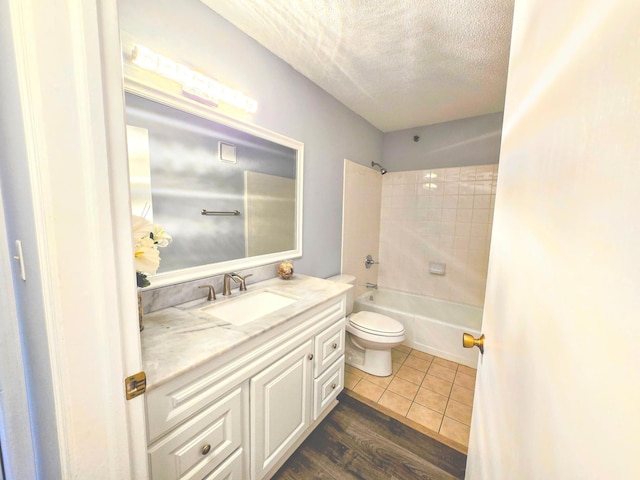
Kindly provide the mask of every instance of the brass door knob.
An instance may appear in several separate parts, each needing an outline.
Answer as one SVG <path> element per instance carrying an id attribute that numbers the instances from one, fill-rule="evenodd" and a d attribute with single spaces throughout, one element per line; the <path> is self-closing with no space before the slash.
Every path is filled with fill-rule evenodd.
<path id="1" fill-rule="evenodd" d="M 210 452 L 211 448 L 211 445 L 209 444 L 205 444 L 201 449 L 201 451 L 202 455 L 206 455 Z"/>
<path id="2" fill-rule="evenodd" d="M 483 333 L 478 339 L 474 338 L 471 334 L 465 333 L 463 335 L 463 339 L 462 343 L 464 348 L 471 348 L 477 345 L 482 355 L 484 352 L 484 343 L 485 337 Z"/>

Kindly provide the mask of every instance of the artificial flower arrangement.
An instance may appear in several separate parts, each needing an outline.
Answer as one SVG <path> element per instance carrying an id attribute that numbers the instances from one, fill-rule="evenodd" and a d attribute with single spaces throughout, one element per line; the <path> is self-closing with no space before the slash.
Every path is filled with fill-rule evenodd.
<path id="1" fill-rule="evenodd" d="M 132 214 L 134 249 L 134 255 L 136 272 L 137 286 L 141 288 L 151 285 L 146 276 L 155 274 L 159 266 L 160 262 L 159 248 L 165 247 L 172 241 L 172 237 L 159 225 L 154 224 L 143 217 Z"/>

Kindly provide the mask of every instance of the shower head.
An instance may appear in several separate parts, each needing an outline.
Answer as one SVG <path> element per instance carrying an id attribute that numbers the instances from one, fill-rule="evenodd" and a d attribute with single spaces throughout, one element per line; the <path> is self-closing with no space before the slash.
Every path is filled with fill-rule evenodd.
<path id="1" fill-rule="evenodd" d="M 381 175 L 383 175 L 387 173 L 387 170 L 381 165 L 377 163 L 372 161 L 371 164 L 372 167 L 376 166 L 379 167 Z"/>

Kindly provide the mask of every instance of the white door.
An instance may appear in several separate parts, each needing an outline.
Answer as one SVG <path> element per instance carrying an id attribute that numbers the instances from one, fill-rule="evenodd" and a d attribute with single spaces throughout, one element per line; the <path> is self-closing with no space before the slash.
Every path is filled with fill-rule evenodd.
<path id="1" fill-rule="evenodd" d="M 11 398 L 11 409 L 2 413 L 13 420 L 2 427 L 3 433 L 13 433 L 17 419 L 29 417 L 20 427 L 32 435 L 33 453 L 19 447 L 27 442 L 26 435 L 12 435 L 11 447 L 3 437 L 3 447 L 17 462 L 5 463 L 6 478 L 35 478 L 26 469 L 35 470 L 37 478 L 147 479 L 144 397 L 125 400 L 124 378 L 142 368 L 137 320 L 124 122 L 121 61 L 116 0 L 73 1 L 5 0 L 0 2 L 0 159 L 7 242 L 0 245 L 0 254 L 11 252 L 2 261 L 11 264 L 9 276 L 2 268 L 2 343 L 14 342 L 9 353 L 17 352 L 16 340 L 5 334 L 8 322 L 18 324 L 28 403 L 13 391 L 2 399 Z M 1 367 L 2 387 L 24 374 L 17 363 Z M 16 259 L 18 239 L 22 247 L 23 273 Z"/>
<path id="2" fill-rule="evenodd" d="M 484 356 L 480 359 L 466 476 L 468 480 L 535 479 L 640 479 L 640 344 L 640 182 L 640 3 L 635 0 L 539 0 L 535 2 L 516 0 L 498 186 L 483 330 L 486 336 Z"/>

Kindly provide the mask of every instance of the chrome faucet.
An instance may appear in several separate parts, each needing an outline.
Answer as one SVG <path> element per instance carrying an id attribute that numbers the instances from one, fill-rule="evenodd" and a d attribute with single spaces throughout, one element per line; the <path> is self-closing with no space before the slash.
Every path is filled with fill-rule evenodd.
<path id="1" fill-rule="evenodd" d="M 231 295 L 230 280 L 233 279 L 235 283 L 240 283 L 239 291 L 247 291 L 246 283 L 246 279 L 253 274 L 249 274 L 243 277 L 233 271 L 232 273 L 224 274 L 223 287 L 223 295 L 227 296 Z"/>
<path id="2" fill-rule="evenodd" d="M 216 295 L 215 290 L 213 285 L 201 285 L 203 286 L 199 286 L 199 288 L 208 288 L 208 293 L 207 300 L 210 301 L 216 300 Z"/>

